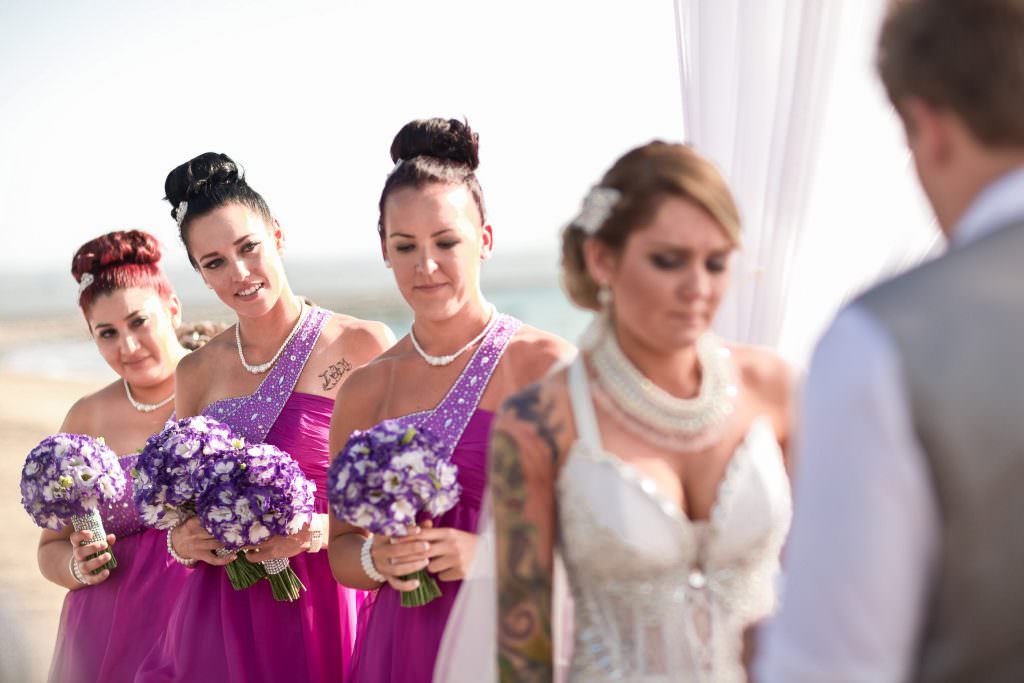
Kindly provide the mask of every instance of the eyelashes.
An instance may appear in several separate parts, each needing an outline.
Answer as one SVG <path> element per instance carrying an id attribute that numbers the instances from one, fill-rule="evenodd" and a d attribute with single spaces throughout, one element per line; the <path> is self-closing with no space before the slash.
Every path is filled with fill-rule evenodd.
<path id="1" fill-rule="evenodd" d="M 661 270 L 675 270 L 684 268 L 688 266 L 690 262 L 689 256 L 658 253 L 654 253 L 649 258 L 651 263 L 657 268 Z M 704 267 L 711 273 L 720 273 L 725 271 L 727 267 L 727 259 L 720 257 L 714 257 L 704 262 Z"/>
<path id="2" fill-rule="evenodd" d="M 415 250 L 416 246 L 415 244 L 400 244 L 395 246 L 395 250 L 400 253 L 408 253 Z M 437 245 L 440 249 L 449 250 L 453 249 L 462 242 L 459 241 L 445 241 L 443 242 L 438 242 Z"/>

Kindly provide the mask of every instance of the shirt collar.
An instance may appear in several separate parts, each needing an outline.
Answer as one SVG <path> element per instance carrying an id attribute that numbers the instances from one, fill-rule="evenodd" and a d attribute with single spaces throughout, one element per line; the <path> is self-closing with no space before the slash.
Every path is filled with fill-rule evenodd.
<path id="1" fill-rule="evenodd" d="M 1024 167 L 1020 167 L 1005 174 L 985 187 L 973 200 L 953 231 L 951 241 L 953 246 L 963 246 L 996 230 L 1024 220 Z"/>

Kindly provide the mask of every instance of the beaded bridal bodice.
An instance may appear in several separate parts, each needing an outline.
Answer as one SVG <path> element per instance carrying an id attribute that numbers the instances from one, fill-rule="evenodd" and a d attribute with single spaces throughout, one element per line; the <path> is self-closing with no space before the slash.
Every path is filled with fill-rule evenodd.
<path id="1" fill-rule="evenodd" d="M 641 682 L 745 680 L 740 660 L 744 627 L 773 611 L 779 554 L 791 519 L 791 497 L 779 447 L 768 419 L 756 419 L 728 465 L 708 521 L 690 521 L 676 503 L 661 497 L 654 482 L 602 447 L 583 360 L 579 357 L 569 369 L 569 386 L 578 436 L 557 479 L 559 547 L 567 569 L 574 602 L 574 631 L 570 681 L 636 681 Z"/>

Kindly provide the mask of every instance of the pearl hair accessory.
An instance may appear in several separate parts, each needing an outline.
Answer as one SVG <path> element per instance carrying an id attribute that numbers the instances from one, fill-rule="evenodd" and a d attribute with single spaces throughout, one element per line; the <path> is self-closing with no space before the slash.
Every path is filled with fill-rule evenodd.
<path id="1" fill-rule="evenodd" d="M 181 201 L 178 205 L 175 210 L 175 218 L 178 228 L 180 229 L 187 212 L 188 208 L 188 201 Z"/>
<path id="2" fill-rule="evenodd" d="M 582 228 L 586 234 L 593 235 L 601 228 L 622 196 L 621 192 L 613 188 L 598 186 L 593 186 L 584 199 L 579 214 L 573 219 L 572 224 Z"/>
<path id="3" fill-rule="evenodd" d="M 271 368 L 291 341 L 299 329 L 305 317 L 306 309 L 304 304 L 300 304 L 300 315 L 293 328 L 277 351 L 271 359 L 264 363 L 256 365 L 250 365 L 246 360 L 243 354 L 238 322 L 235 326 L 235 338 L 238 355 L 244 369 L 252 374 L 260 374 L 265 372 Z"/>
<path id="4" fill-rule="evenodd" d="M 692 399 L 677 398 L 659 387 L 642 373 L 625 355 L 617 341 L 613 330 L 605 329 L 590 351 L 590 362 L 595 372 L 599 391 L 595 391 L 595 399 L 634 433 L 655 445 L 677 452 L 693 452 L 702 450 L 717 442 L 722 436 L 721 428 L 734 409 L 734 401 L 738 393 L 736 374 L 730 352 L 713 333 L 706 333 L 697 341 L 697 353 L 701 371 L 701 382 L 698 396 Z"/>
<path id="5" fill-rule="evenodd" d="M 490 315 L 487 323 L 482 331 L 465 345 L 453 353 L 448 355 L 438 356 L 433 356 L 425 352 L 420 345 L 412 328 L 409 334 L 411 342 L 418 353 L 429 365 L 437 367 L 449 365 L 462 354 L 482 340 L 491 329 L 497 320 L 496 307 L 492 305 Z"/>
<path id="6" fill-rule="evenodd" d="M 364 541 L 361 549 L 360 558 L 361 566 L 368 577 L 375 582 L 385 583 L 388 579 L 378 571 L 374 564 L 371 553 L 374 537 L 369 535 Z"/>
<path id="7" fill-rule="evenodd" d="M 133 408 L 142 413 L 149 413 L 165 406 L 176 398 L 173 392 L 169 397 L 158 403 L 153 404 L 149 404 L 138 401 L 133 397 L 128 383 L 126 379 L 122 378 L 123 384 L 127 398 Z"/>

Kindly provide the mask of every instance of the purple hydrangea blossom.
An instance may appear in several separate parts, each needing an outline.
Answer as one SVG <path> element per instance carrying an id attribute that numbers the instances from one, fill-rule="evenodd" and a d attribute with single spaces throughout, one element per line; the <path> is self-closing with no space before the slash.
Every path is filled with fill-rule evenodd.
<path id="1" fill-rule="evenodd" d="M 24 508 L 39 526 L 57 530 L 68 523 L 71 517 L 85 515 L 97 510 L 101 504 L 111 505 L 125 495 L 126 477 L 116 454 L 100 439 L 78 434 L 59 433 L 46 438 L 28 454 L 23 468 L 20 486 Z"/>
<path id="2" fill-rule="evenodd" d="M 307 478 L 291 456 L 271 444 L 259 444 L 220 454 L 206 461 L 194 473 L 193 484 L 197 493 L 196 511 L 205 529 L 228 548 L 235 549 L 263 542 L 273 535 L 287 536 L 298 533 L 310 519 L 313 512 L 315 484 Z"/>
<path id="3" fill-rule="evenodd" d="M 437 438 L 422 429 L 404 426 L 395 420 L 387 420 L 368 430 L 354 432 L 344 448 L 334 460 L 328 472 L 327 493 L 334 513 L 338 518 L 376 534 L 401 537 L 422 511 L 435 518 L 451 509 L 459 500 L 461 487 L 457 480 L 458 467 L 451 462 L 449 452 Z"/>
<path id="4" fill-rule="evenodd" d="M 170 423 L 162 432 L 151 437 L 140 453 L 132 472 L 134 487 L 134 503 L 144 523 L 155 528 L 166 529 L 182 522 L 193 514 L 197 492 L 192 476 L 204 462 L 226 453 L 233 453 L 244 446 L 244 442 L 226 425 L 212 418 L 196 416 Z"/>

